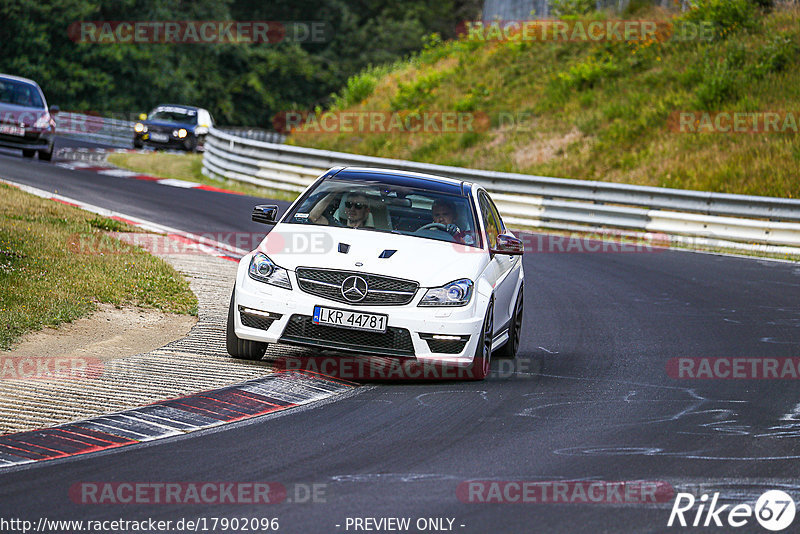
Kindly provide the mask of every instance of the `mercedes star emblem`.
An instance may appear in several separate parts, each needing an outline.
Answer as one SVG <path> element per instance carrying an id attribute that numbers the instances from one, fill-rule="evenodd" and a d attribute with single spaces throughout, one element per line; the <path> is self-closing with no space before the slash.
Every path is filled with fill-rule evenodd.
<path id="1" fill-rule="evenodd" d="M 345 299 L 351 302 L 358 302 L 364 299 L 368 292 L 368 285 L 365 279 L 359 276 L 348 276 L 342 283 L 341 292 Z"/>

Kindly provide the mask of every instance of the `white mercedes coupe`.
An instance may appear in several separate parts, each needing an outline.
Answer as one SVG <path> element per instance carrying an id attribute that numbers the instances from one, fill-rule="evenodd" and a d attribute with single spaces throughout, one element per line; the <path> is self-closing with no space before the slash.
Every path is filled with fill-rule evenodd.
<path id="1" fill-rule="evenodd" d="M 471 378 L 483 379 L 488 375 L 493 351 L 497 356 L 514 358 L 518 349 L 523 319 L 523 244 L 506 227 L 487 191 L 474 183 L 395 170 L 342 167 L 330 169 L 309 186 L 278 221 L 278 206 L 256 206 L 252 220 L 275 225 L 256 249 L 242 258 L 239 264 L 227 321 L 227 351 L 235 358 L 262 359 L 270 342 L 352 353 L 414 359 L 420 363 L 447 364 L 469 369 Z"/>

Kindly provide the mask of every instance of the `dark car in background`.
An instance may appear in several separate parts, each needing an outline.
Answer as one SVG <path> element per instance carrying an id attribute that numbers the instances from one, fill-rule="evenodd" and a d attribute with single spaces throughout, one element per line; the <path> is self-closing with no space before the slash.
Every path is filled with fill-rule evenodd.
<path id="1" fill-rule="evenodd" d="M 140 120 L 134 124 L 134 148 L 141 148 L 146 145 L 156 148 L 169 148 L 190 151 L 199 150 L 203 148 L 206 135 L 213 124 L 213 120 L 209 112 L 205 109 L 191 106 L 175 105 L 160 105 L 152 110 L 149 115 L 141 115 Z"/>
<path id="2" fill-rule="evenodd" d="M 28 79 L 4 74 L 0 74 L 0 147 L 21 149 L 24 157 L 31 158 L 38 152 L 40 160 L 52 160 L 56 124 L 51 115 L 59 112 L 58 107 L 48 108 L 43 92 L 36 82 Z"/>

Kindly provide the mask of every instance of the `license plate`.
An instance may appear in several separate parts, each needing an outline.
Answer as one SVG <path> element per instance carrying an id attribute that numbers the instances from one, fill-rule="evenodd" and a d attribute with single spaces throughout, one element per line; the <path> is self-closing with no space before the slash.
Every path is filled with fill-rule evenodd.
<path id="1" fill-rule="evenodd" d="M 160 142 L 167 142 L 169 138 L 167 134 L 157 133 L 151 133 L 150 138 L 151 141 Z"/>
<path id="2" fill-rule="evenodd" d="M 386 315 L 356 312 L 319 306 L 315 306 L 312 321 L 315 324 L 359 330 L 363 330 L 382 333 L 386 331 L 388 316 Z"/>
<path id="3" fill-rule="evenodd" d="M 24 136 L 25 132 L 24 128 L 16 126 L 4 125 L 0 125 L 0 133 L 9 135 Z"/>

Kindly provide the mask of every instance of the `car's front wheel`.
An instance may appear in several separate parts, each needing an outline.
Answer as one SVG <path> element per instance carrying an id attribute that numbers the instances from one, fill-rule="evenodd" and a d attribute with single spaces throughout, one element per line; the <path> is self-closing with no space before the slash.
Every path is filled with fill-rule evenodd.
<path id="1" fill-rule="evenodd" d="M 235 287 L 234 288 L 230 302 L 226 328 L 226 345 L 227 351 L 233 358 L 252 360 L 260 360 L 264 355 L 268 346 L 268 343 L 246 340 L 238 338 L 235 333 L 234 301 Z"/>
<path id="2" fill-rule="evenodd" d="M 471 366 L 470 371 L 471 378 L 475 380 L 482 380 L 486 378 L 490 371 L 492 351 L 493 325 L 493 301 L 490 301 L 483 324 L 481 332 Z"/>
<path id="3" fill-rule="evenodd" d="M 34 149 L 22 149 L 22 154 L 24 158 L 32 158 L 36 155 L 36 150 Z"/>
<path id="4" fill-rule="evenodd" d="M 512 359 L 516 357 L 520 341 L 523 318 L 524 313 L 523 306 L 524 302 L 523 295 L 523 288 L 521 285 L 517 298 L 515 306 L 509 327 L 508 333 L 509 339 L 502 348 L 498 350 L 498 357 Z"/>
<path id="5" fill-rule="evenodd" d="M 51 161 L 52 159 L 54 147 L 51 144 L 48 149 L 44 150 L 39 150 L 38 152 L 38 156 L 40 160 L 47 161 Z"/>

